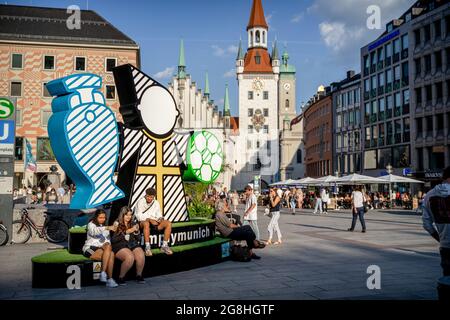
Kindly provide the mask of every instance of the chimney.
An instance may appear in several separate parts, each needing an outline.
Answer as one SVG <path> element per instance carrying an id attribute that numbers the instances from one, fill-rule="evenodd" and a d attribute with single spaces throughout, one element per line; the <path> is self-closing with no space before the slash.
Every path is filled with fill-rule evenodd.
<path id="1" fill-rule="evenodd" d="M 348 71 L 347 72 L 347 79 L 350 79 L 355 76 L 355 72 L 354 70 L 350 70 Z"/>

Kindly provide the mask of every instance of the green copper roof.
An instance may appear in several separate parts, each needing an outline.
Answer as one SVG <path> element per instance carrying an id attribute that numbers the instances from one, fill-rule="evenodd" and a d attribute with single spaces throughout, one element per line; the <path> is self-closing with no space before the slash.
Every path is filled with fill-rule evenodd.
<path id="1" fill-rule="evenodd" d="M 275 40 L 274 43 L 272 53 L 272 60 L 279 60 L 279 55 L 277 45 L 277 40 Z"/>
<path id="2" fill-rule="evenodd" d="M 242 40 L 240 40 L 239 45 L 238 53 L 237 58 L 237 60 L 244 60 L 245 56 L 244 58 L 244 53 L 242 47 Z"/>
<path id="3" fill-rule="evenodd" d="M 229 99 L 228 84 L 226 84 L 225 94 L 224 103 L 224 116 L 230 116 L 230 110 Z"/>
<path id="4" fill-rule="evenodd" d="M 204 93 L 205 95 L 209 95 L 210 94 L 209 81 L 208 73 L 206 73 L 205 78 L 205 86 Z"/>
<path id="5" fill-rule="evenodd" d="M 179 61 L 178 66 L 181 67 L 186 67 L 185 61 L 184 44 L 183 39 L 181 39 L 180 44 Z"/>
<path id="6" fill-rule="evenodd" d="M 286 48 L 282 56 L 282 63 L 280 67 L 280 73 L 296 73 L 296 68 L 288 63 L 289 57 L 289 53 L 288 55 Z"/>

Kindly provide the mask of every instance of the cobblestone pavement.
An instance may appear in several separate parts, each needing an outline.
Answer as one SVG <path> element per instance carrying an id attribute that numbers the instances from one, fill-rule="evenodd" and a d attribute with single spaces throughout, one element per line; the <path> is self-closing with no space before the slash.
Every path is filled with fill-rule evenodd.
<path id="1" fill-rule="evenodd" d="M 441 275 L 438 245 L 422 228 L 420 215 L 407 211 L 370 211 L 366 216 L 368 233 L 362 234 L 359 224 L 353 233 L 346 231 L 351 221 L 350 211 L 337 211 L 324 215 L 313 215 L 311 210 L 304 210 L 294 216 L 284 210 L 279 220 L 284 242 L 281 246 L 271 246 L 257 252 L 263 259 L 246 263 L 228 262 L 180 273 L 149 278 L 144 285 L 131 282 L 126 286 L 112 289 L 103 286 L 89 287 L 71 291 L 66 289 L 31 289 L 31 257 L 55 246 L 48 244 L 13 245 L 0 248 L 0 299 L 206 299 L 253 299 L 257 300 L 272 299 L 437 299 L 436 282 Z M 367 267 L 375 264 L 381 268 L 381 290 L 368 290 L 366 283 L 368 276 Z M 270 220 L 259 211 L 259 227 L 264 240 L 267 236 L 267 225 Z"/>

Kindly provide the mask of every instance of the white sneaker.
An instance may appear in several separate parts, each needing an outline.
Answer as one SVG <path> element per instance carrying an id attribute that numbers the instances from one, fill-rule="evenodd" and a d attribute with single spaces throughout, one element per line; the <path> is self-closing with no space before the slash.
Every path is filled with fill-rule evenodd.
<path id="1" fill-rule="evenodd" d="M 107 276 L 106 272 L 102 271 L 100 275 L 100 281 L 106 283 L 108 279 L 107 280 Z"/>
<path id="2" fill-rule="evenodd" d="M 118 285 L 113 278 L 111 278 L 106 281 L 106 286 L 110 288 L 114 288 L 119 286 Z"/>

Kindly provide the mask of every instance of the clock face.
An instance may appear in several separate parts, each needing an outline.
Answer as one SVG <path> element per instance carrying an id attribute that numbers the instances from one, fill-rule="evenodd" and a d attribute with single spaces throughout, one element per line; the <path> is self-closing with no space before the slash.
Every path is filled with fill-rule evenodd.
<path id="1" fill-rule="evenodd" d="M 292 86 L 288 83 L 285 83 L 284 86 L 283 86 L 286 91 L 289 91 L 291 87 Z"/>
<path id="2" fill-rule="evenodd" d="M 264 82 L 259 78 L 256 78 L 253 82 L 252 86 L 255 91 L 259 91 L 263 90 L 264 86 Z"/>

